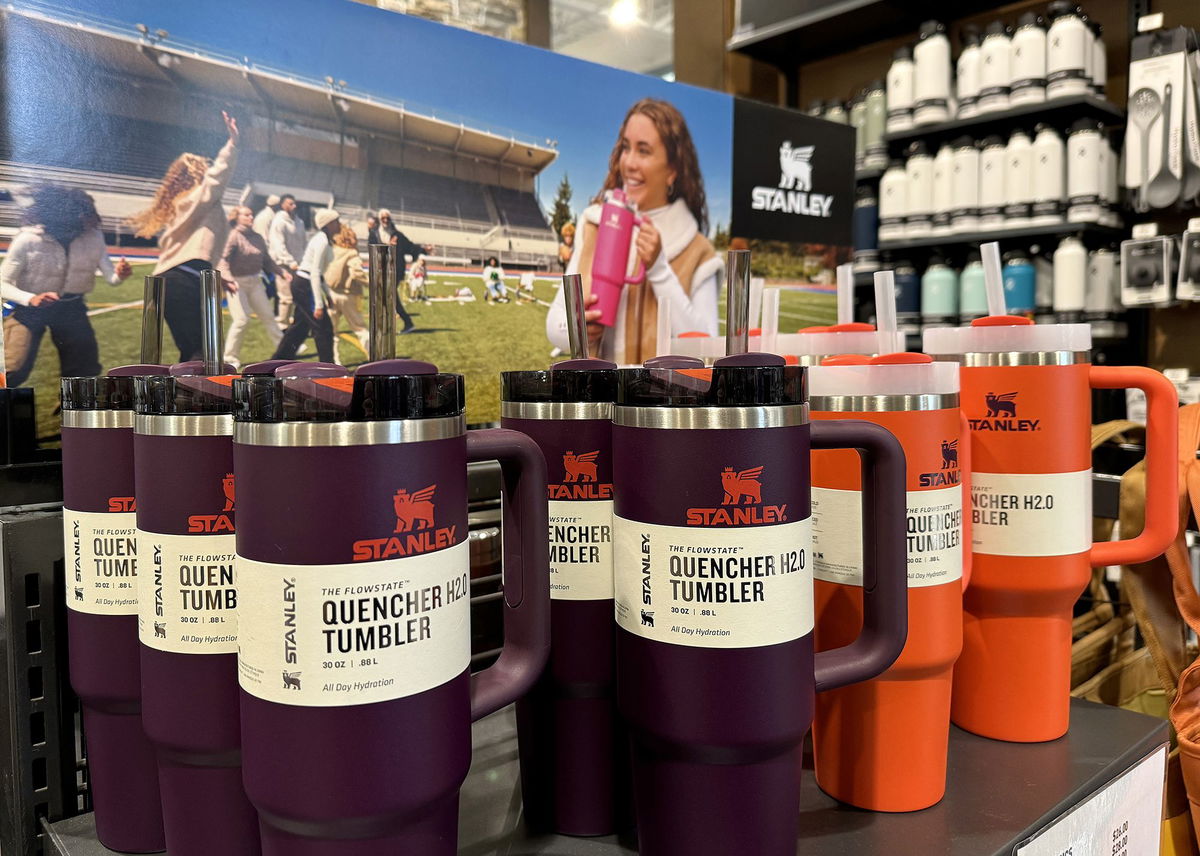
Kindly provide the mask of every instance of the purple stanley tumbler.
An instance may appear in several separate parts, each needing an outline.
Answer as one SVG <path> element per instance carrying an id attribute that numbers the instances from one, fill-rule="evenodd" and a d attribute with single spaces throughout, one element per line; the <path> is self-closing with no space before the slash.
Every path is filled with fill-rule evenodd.
<path id="1" fill-rule="evenodd" d="M 137 853 L 163 851 L 165 844 L 156 759 L 142 726 L 140 662 L 137 625 L 138 569 L 134 489 L 133 376 L 166 373 L 165 366 L 136 364 L 111 370 L 107 376 L 62 379 L 63 516 L 67 563 L 66 585 L 71 685 L 81 699 L 91 789 L 98 838 L 108 849 Z"/>
<path id="2" fill-rule="evenodd" d="M 535 688 L 517 704 L 522 789 L 526 824 L 532 829 L 584 836 L 607 835 L 619 828 L 628 803 L 628 748 L 617 722 L 614 680 L 615 660 L 612 589 L 612 513 L 613 509 L 611 419 L 616 379 L 615 364 L 599 360 L 578 359 L 561 362 L 548 371 L 510 371 L 502 374 L 502 426 L 524 432 L 538 444 L 546 458 L 548 477 L 551 622 L 552 645 L 549 664 Z"/>
<path id="3" fill-rule="evenodd" d="M 545 465 L 537 445 L 517 431 L 465 431 L 463 378 L 412 360 L 388 360 L 365 364 L 351 377 L 295 377 L 296 366 L 278 368 L 275 377 L 245 377 L 234 382 L 237 405 L 234 456 L 240 486 L 238 535 L 241 700 L 245 787 L 259 814 L 265 856 L 451 856 L 457 850 L 458 792 L 470 766 L 472 721 L 514 701 L 531 686 L 545 665 L 549 640 Z M 503 473 L 505 645 L 496 664 L 471 676 L 466 467 L 469 461 L 499 459 Z"/>
<path id="4" fill-rule="evenodd" d="M 793 856 L 799 827 L 800 746 L 813 718 L 814 692 L 873 678 L 897 658 L 906 640 L 905 468 L 902 447 L 885 428 L 861 422 L 808 423 L 805 369 L 764 353 L 725 357 L 708 370 L 696 361 L 666 357 L 619 373 L 613 430 L 614 486 L 614 566 L 618 702 L 633 737 L 633 776 L 641 856 Z M 864 554 L 870 566 L 863 631 L 851 645 L 815 656 L 810 508 L 810 448 L 857 448 L 864 460 Z"/>
<path id="5" fill-rule="evenodd" d="M 144 727 L 157 752 L 168 852 L 173 856 L 256 856 L 260 851 L 257 819 L 242 787 L 237 672 L 237 593 L 234 564 L 235 500 L 232 453 L 231 376 L 207 373 L 200 362 L 173 365 L 170 376 L 140 377 L 135 380 L 135 482 L 139 558 L 139 609 Z"/>

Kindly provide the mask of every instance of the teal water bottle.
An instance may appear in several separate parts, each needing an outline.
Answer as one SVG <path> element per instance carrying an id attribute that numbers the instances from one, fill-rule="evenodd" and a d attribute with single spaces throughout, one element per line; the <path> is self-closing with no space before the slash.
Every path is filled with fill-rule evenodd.
<path id="1" fill-rule="evenodd" d="M 1033 318 L 1036 310 L 1036 270 L 1028 253 L 1016 249 L 1004 255 L 1003 280 L 1007 315 Z"/>
<path id="2" fill-rule="evenodd" d="M 959 308 L 961 323 L 965 324 L 975 319 L 988 314 L 984 269 L 981 260 L 980 250 L 972 249 L 968 254 L 966 264 L 961 273 L 959 285 L 960 303 Z"/>
<path id="3" fill-rule="evenodd" d="M 922 324 L 924 328 L 957 325 L 958 301 L 959 292 L 957 276 L 944 257 L 935 254 L 930 256 L 928 266 L 921 280 L 921 308 Z"/>

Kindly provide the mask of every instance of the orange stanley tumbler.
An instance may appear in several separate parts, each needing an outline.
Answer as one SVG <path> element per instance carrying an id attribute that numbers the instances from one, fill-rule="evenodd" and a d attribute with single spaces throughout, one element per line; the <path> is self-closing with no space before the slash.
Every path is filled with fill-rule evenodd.
<path id="1" fill-rule="evenodd" d="M 971 505 L 973 568 L 971 585 L 964 597 L 964 648 L 955 669 L 952 714 L 954 724 L 984 737 L 1019 742 L 1056 740 L 1068 731 L 1072 607 L 1090 580 L 1090 567 L 1143 562 L 1165 550 L 1177 529 L 1176 496 L 1177 394 L 1162 374 L 1143 367 L 1090 366 L 1091 333 L 1087 324 L 1034 325 L 1026 318 L 991 315 L 966 327 L 925 330 L 925 351 L 937 359 L 961 361 L 962 405 L 972 436 Z M 1090 389 L 1141 388 L 1148 402 L 1146 525 L 1136 538 L 1091 544 L 1092 484 L 1089 437 L 1091 420 Z"/>
<path id="2" fill-rule="evenodd" d="M 874 811 L 916 811 L 936 804 L 945 793 L 952 673 L 962 645 L 962 589 L 964 582 L 964 474 L 968 472 L 967 441 L 960 412 L 958 369 L 952 363 L 935 363 L 926 355 L 901 353 L 875 357 L 845 356 L 828 359 L 810 370 L 810 404 L 813 420 L 853 419 L 871 421 L 888 429 L 900 440 L 906 456 L 909 637 L 901 655 L 887 671 L 875 679 L 818 695 L 813 732 L 816 778 L 821 788 L 839 801 Z M 861 516 L 861 467 L 853 450 L 814 451 L 812 486 L 817 651 L 843 647 L 855 638 L 862 623 L 862 541 L 856 520 Z"/>

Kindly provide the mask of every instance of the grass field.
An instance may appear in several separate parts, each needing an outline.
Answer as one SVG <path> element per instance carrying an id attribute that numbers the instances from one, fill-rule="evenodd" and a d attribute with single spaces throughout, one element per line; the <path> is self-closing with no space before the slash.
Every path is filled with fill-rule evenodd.
<path id="1" fill-rule="evenodd" d="M 477 301 L 407 304 L 418 329 L 398 338 L 397 355 L 431 361 L 442 370 L 466 374 L 467 418 L 472 423 L 494 421 L 499 418 L 500 371 L 545 368 L 551 363 L 551 346 L 545 336 L 545 307 L 535 304 L 486 304 L 482 299 L 482 285 L 478 276 L 431 273 L 427 290 L 431 298 L 448 296 L 464 285 L 472 289 Z M 149 272 L 150 265 L 134 265 L 134 276 L 119 286 L 111 286 L 100 280 L 88 300 L 91 311 L 102 310 L 91 318 L 99 342 L 101 364 L 106 368 L 139 361 L 142 275 Z M 46 335 L 29 383 L 37 389 L 39 436 L 48 438 L 58 435 L 61 423 L 54 410 L 58 397 L 59 362 L 54 347 Z M 836 312 L 833 294 L 786 291 L 781 296 L 780 331 L 790 331 L 803 326 L 834 323 Z M 272 348 L 261 326 L 253 318 L 245 336 L 241 357 L 244 364 L 270 357 Z M 352 335 L 345 329 L 339 331 L 341 358 L 349 366 L 358 365 L 367 358 Z M 551 282 L 538 280 L 534 288 L 538 298 L 549 303 L 557 290 Z M 172 360 L 178 357 L 168 331 L 164 336 L 164 359 Z M 316 360 L 313 342 L 303 358 Z M 138 306 L 126 307 L 120 305 L 137 302 Z M 226 312 L 226 329 L 231 320 Z"/>

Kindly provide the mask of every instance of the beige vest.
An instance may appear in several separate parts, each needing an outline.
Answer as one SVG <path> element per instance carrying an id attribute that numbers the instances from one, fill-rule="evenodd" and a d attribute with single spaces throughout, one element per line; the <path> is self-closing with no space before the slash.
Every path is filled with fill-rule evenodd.
<path id="1" fill-rule="evenodd" d="M 643 278 L 641 282 L 624 286 L 629 293 L 626 299 L 625 338 L 622 352 L 615 353 L 617 363 L 639 365 L 656 354 L 658 313 L 657 299 L 650 284 Z M 669 263 L 685 292 L 690 296 L 694 275 L 700 265 L 716 255 L 712 244 L 698 232 L 691 242 Z M 585 297 L 590 294 L 590 275 L 598 226 L 588 221 L 584 221 L 578 270 L 582 277 Z"/>

